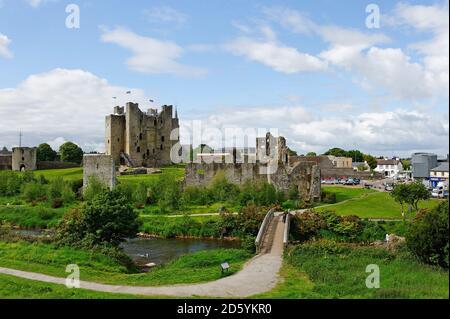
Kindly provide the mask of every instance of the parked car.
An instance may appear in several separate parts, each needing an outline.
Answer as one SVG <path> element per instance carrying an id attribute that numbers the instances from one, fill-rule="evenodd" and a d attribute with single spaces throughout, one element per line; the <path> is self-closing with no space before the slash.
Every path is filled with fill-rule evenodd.
<path id="1" fill-rule="evenodd" d="M 445 198 L 449 196 L 448 189 L 448 187 L 443 183 L 441 182 L 432 190 L 431 195 L 432 197 L 437 198 Z"/>
<path id="2" fill-rule="evenodd" d="M 364 184 L 364 186 L 366 189 L 370 189 L 373 188 L 373 185 L 371 184 Z"/>
<path id="3" fill-rule="evenodd" d="M 394 188 L 392 184 L 386 184 L 384 190 L 389 192 L 393 191 Z"/>

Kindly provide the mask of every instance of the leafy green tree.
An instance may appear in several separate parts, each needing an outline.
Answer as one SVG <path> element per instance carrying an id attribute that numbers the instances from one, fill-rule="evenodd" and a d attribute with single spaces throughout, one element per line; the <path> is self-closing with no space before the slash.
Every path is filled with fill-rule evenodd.
<path id="1" fill-rule="evenodd" d="M 317 156 L 317 153 L 315 152 L 308 152 L 306 155 L 306 156 L 313 157 Z"/>
<path id="2" fill-rule="evenodd" d="M 406 242 L 409 249 L 421 260 L 425 263 L 439 265 L 446 268 L 449 268 L 449 242 L 448 238 L 449 234 L 449 210 L 448 201 L 444 201 L 437 207 L 430 211 L 428 210 L 424 210 L 418 213 L 409 229 L 409 230 L 406 236 Z"/>
<path id="3" fill-rule="evenodd" d="M 347 156 L 347 152 L 344 150 L 340 148 L 331 148 L 333 149 L 329 149 L 326 153 L 325 151 L 324 155 L 329 155 L 339 157 L 345 157 Z"/>
<path id="4" fill-rule="evenodd" d="M 57 156 L 57 152 L 53 150 L 49 144 L 45 143 L 41 144 L 37 147 L 37 161 L 41 161 L 39 162 L 46 161 L 55 161 L 55 160 Z"/>
<path id="5" fill-rule="evenodd" d="M 291 156 L 298 156 L 298 153 L 295 151 L 289 148 L 288 149 L 288 155 Z"/>
<path id="6" fill-rule="evenodd" d="M 363 160 L 366 161 L 372 171 L 373 170 L 377 167 L 377 162 L 376 158 L 370 155 L 366 154 L 363 156 Z"/>
<path id="7" fill-rule="evenodd" d="M 104 192 L 87 202 L 81 210 L 72 211 L 65 216 L 58 227 L 57 234 L 57 238 L 60 243 L 73 246 L 77 246 L 82 242 L 93 247 L 97 245 L 110 245 L 116 247 L 127 238 L 135 237 L 141 224 L 138 213 L 133 208 L 125 197 L 113 190 Z"/>
<path id="8" fill-rule="evenodd" d="M 403 159 L 405 160 L 401 160 L 402 165 L 404 170 L 410 170 L 411 168 L 411 161 L 409 160 Z"/>
<path id="9" fill-rule="evenodd" d="M 65 142 L 59 149 L 61 157 L 61 161 L 66 162 L 78 163 L 79 165 L 82 161 L 83 157 L 83 150 L 77 145 L 71 142 Z"/>
<path id="10" fill-rule="evenodd" d="M 428 191 L 424 185 L 420 182 L 416 182 L 409 184 L 400 184 L 396 185 L 390 195 L 401 205 L 402 209 L 402 213 L 404 216 L 404 204 L 407 204 L 414 208 L 417 212 L 418 208 L 418 204 L 421 200 L 425 200 L 429 199 L 430 195 Z"/>
<path id="11" fill-rule="evenodd" d="M 351 150 L 347 152 L 347 157 L 348 157 L 352 158 L 353 162 L 363 162 L 364 160 L 364 155 L 361 151 L 357 150 Z"/>

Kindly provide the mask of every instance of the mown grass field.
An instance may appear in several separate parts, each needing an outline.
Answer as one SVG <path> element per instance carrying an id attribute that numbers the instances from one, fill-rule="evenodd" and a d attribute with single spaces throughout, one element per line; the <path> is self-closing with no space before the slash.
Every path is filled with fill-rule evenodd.
<path id="1" fill-rule="evenodd" d="M 137 184 L 141 182 L 145 183 L 155 181 L 158 177 L 162 175 L 175 177 L 177 179 L 182 179 L 184 176 L 184 166 L 173 166 L 161 168 L 162 174 L 140 175 L 118 176 L 118 182 Z M 83 168 L 71 168 L 69 169 L 41 170 L 39 170 L 34 172 L 36 176 L 43 175 L 46 179 L 51 180 L 60 177 L 68 181 L 74 180 L 78 180 L 83 179 Z"/>
<path id="2" fill-rule="evenodd" d="M 23 242 L 11 243 L 0 241 L 0 266 L 15 269 L 40 273 L 60 277 L 67 277 L 66 266 L 70 264 L 77 264 L 80 268 L 80 280 L 111 284 L 145 286 L 154 286 L 213 281 L 221 278 L 220 264 L 227 260 L 230 264 L 230 275 L 240 270 L 244 264 L 252 255 L 242 249 L 223 249 L 203 251 L 185 255 L 165 265 L 159 266 L 146 273 L 129 273 L 125 267 L 112 258 L 102 254 L 65 247 L 57 248 L 52 244 L 32 243 Z"/>
<path id="3" fill-rule="evenodd" d="M 358 196 L 352 197 L 342 202 L 332 205 L 328 205 L 316 207 L 315 210 L 318 211 L 330 210 L 334 211 L 339 215 L 355 215 L 362 218 L 385 219 L 402 219 L 401 210 L 401 205 L 396 202 L 390 195 L 389 193 L 376 191 L 369 193 L 362 193 Z M 436 199 L 432 199 L 425 201 L 421 201 L 419 204 L 419 208 L 432 208 L 438 205 L 440 201 Z M 348 192 L 351 190 L 349 189 L 344 192 Z"/>
<path id="4" fill-rule="evenodd" d="M 144 298 L 144 297 L 122 294 L 96 292 L 82 289 L 70 289 L 62 285 L 46 283 L 24 279 L 6 275 L 0 274 L 0 299 L 135 299 Z"/>
<path id="5" fill-rule="evenodd" d="M 340 245 L 335 251 L 323 249 L 316 249 L 310 244 L 303 244 L 286 253 L 282 270 L 284 281 L 273 290 L 265 294 L 255 297 L 262 298 L 317 299 L 332 299 L 336 298 L 353 299 L 449 299 L 449 276 L 448 271 L 419 263 L 405 252 L 397 254 L 393 254 L 382 248 L 368 247 L 355 247 Z M 370 264 L 378 264 L 380 271 L 380 289 L 367 289 L 365 282 L 367 277 L 366 268 Z"/>

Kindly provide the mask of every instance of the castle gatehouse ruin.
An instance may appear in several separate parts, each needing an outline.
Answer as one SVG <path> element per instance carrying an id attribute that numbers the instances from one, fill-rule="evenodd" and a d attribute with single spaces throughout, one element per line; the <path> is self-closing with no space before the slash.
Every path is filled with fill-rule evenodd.
<path id="1" fill-rule="evenodd" d="M 284 137 L 275 137 L 269 133 L 264 137 L 256 139 L 257 146 L 255 155 L 245 155 L 238 159 L 236 150 L 234 150 L 228 160 L 220 162 L 214 161 L 208 163 L 202 160 L 199 162 L 187 164 L 185 172 L 185 186 L 206 186 L 210 184 L 216 174 L 220 171 L 224 173 L 228 181 L 240 185 L 249 180 L 257 182 L 261 182 L 265 181 L 275 186 L 277 190 L 287 191 L 292 187 L 298 188 L 300 198 L 306 202 L 311 202 L 320 200 L 321 194 L 321 174 L 320 167 L 314 162 L 297 162 L 290 166 L 288 149 L 286 145 L 286 141 Z"/>
<path id="2" fill-rule="evenodd" d="M 173 106 L 163 106 L 161 112 L 156 109 L 150 109 L 146 112 L 141 111 L 138 104 L 129 102 L 125 107 L 115 106 L 114 113 L 106 117 L 106 135 L 105 140 L 106 154 L 113 157 L 115 163 L 132 167 L 158 167 L 172 164 L 170 155 L 172 147 L 179 141 L 171 139 L 171 135 L 174 130 L 179 128 L 179 122 L 177 112 L 173 113 Z"/>

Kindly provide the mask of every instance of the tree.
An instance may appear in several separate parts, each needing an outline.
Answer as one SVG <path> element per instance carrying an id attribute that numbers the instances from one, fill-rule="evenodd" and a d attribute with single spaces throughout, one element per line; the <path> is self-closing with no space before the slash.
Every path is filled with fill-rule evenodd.
<path id="1" fill-rule="evenodd" d="M 352 158 L 353 162 L 363 162 L 364 160 L 364 155 L 361 151 L 357 150 L 351 150 L 347 152 L 347 157 L 348 157 Z"/>
<path id="2" fill-rule="evenodd" d="M 347 157 L 347 152 L 344 150 L 340 148 L 333 148 L 329 150 L 323 155 L 329 155 L 339 157 Z"/>
<path id="3" fill-rule="evenodd" d="M 410 170 L 411 168 L 411 161 L 409 160 L 403 159 L 405 160 L 401 160 L 402 165 L 404 170 Z"/>
<path id="4" fill-rule="evenodd" d="M 306 156 L 313 157 L 317 156 L 317 153 L 313 152 L 308 152 L 306 155 Z"/>
<path id="5" fill-rule="evenodd" d="M 422 200 L 427 200 L 430 196 L 429 192 L 423 184 L 419 182 L 416 182 L 411 184 L 401 184 L 395 185 L 391 195 L 402 207 L 402 214 L 404 214 L 403 204 L 408 204 L 412 207 L 417 211 L 418 209 L 418 203 Z"/>
<path id="6" fill-rule="evenodd" d="M 41 162 L 44 161 L 55 161 L 55 160 L 57 156 L 57 152 L 53 150 L 49 144 L 45 143 L 41 144 L 37 147 L 37 161 Z"/>
<path id="7" fill-rule="evenodd" d="M 288 149 L 288 155 L 291 156 L 298 156 L 298 153 L 295 151 L 289 148 Z"/>
<path id="8" fill-rule="evenodd" d="M 6 146 L 3 147 L 1 152 L 7 153 L 8 152 L 9 152 Z"/>
<path id="9" fill-rule="evenodd" d="M 372 171 L 373 170 L 377 167 L 377 162 L 376 158 L 370 155 L 366 154 L 363 156 L 363 160 L 366 161 Z"/>
<path id="10" fill-rule="evenodd" d="M 135 237 L 141 224 L 138 213 L 132 207 L 126 198 L 114 190 L 104 192 L 87 202 L 83 208 L 72 211 L 65 215 L 63 219 L 58 226 L 57 237 L 59 243 L 72 246 L 84 245 L 93 247 L 97 245 L 110 245 L 116 247 L 127 238 Z"/>
<path id="11" fill-rule="evenodd" d="M 449 268 L 449 243 L 448 239 L 449 231 L 449 211 L 448 201 L 444 201 L 431 211 L 427 210 L 424 210 L 418 213 L 410 227 L 406 237 L 406 242 L 409 249 L 421 260 L 425 263 L 439 265 L 446 268 Z"/>
<path id="12" fill-rule="evenodd" d="M 62 145 L 61 146 L 59 150 L 61 155 L 61 161 L 64 162 L 71 162 L 80 164 L 82 162 L 83 156 L 83 150 L 77 145 L 71 142 L 67 142 Z"/>

